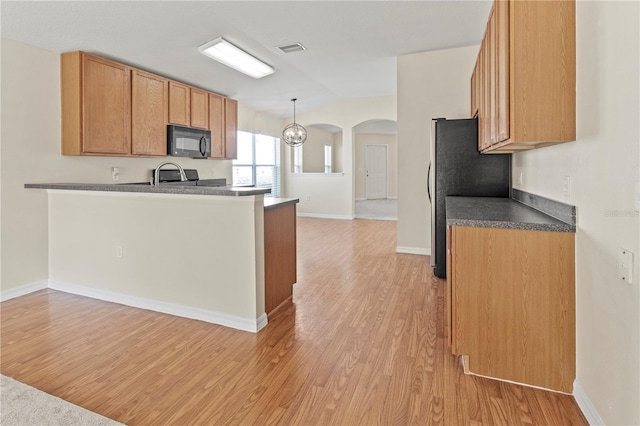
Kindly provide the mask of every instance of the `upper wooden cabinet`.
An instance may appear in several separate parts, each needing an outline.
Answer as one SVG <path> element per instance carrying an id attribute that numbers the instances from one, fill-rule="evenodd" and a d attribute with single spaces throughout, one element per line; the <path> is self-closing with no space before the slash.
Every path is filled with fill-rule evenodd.
<path id="1" fill-rule="evenodd" d="M 167 115 L 168 81 L 161 77 L 138 70 L 132 70 L 131 90 L 132 98 L 131 112 L 132 140 L 131 152 L 133 155 L 166 156 L 167 152 L 166 134 L 167 130 Z"/>
<path id="2" fill-rule="evenodd" d="M 131 92 L 130 87 L 130 69 L 126 66 L 98 57 L 81 52 L 72 52 L 61 55 L 62 154 L 71 155 L 129 155 L 131 146 L 130 113 Z"/>
<path id="3" fill-rule="evenodd" d="M 209 129 L 209 117 L 208 94 L 206 91 L 199 89 L 174 81 L 169 81 L 169 123 L 183 126 Z"/>
<path id="4" fill-rule="evenodd" d="M 208 93 L 202 90 L 191 87 L 190 90 L 190 102 L 191 106 L 190 119 L 190 126 L 206 129 L 209 129 L 209 108 Z"/>
<path id="5" fill-rule="evenodd" d="M 495 39 L 493 45 L 495 49 L 495 69 L 493 78 L 495 79 L 495 90 L 493 95 L 495 100 L 495 110 L 496 142 L 509 139 L 509 42 L 509 15 L 508 17 L 509 3 L 506 1 L 497 1 L 495 4 L 494 26 L 495 24 Z"/>
<path id="6" fill-rule="evenodd" d="M 209 120 L 211 135 L 211 158 L 237 159 L 237 101 L 214 94 L 209 93 Z"/>
<path id="7" fill-rule="evenodd" d="M 478 104 L 479 96 L 478 89 L 479 91 L 478 78 L 479 74 L 477 70 L 478 66 L 478 62 L 476 62 L 472 75 L 471 82 L 471 117 L 476 117 L 478 113 Z"/>
<path id="8" fill-rule="evenodd" d="M 476 107 L 479 124 L 479 149 L 484 152 L 515 152 L 575 140 L 576 133 L 575 114 L 575 1 L 533 1 L 495 0 L 489 18 L 485 34 L 471 80 L 472 86 L 472 116 Z"/>
<path id="9" fill-rule="evenodd" d="M 225 104 L 224 97 L 210 93 L 209 96 L 209 122 L 211 134 L 211 158 L 225 158 L 225 137 L 226 133 L 225 122 Z"/>
<path id="10" fill-rule="evenodd" d="M 166 156 L 167 123 L 212 130 L 212 158 L 236 159 L 237 102 L 219 95 L 90 54 L 77 51 L 61 54 L 62 155 L 143 156 Z"/>
<path id="11" fill-rule="evenodd" d="M 237 101 L 229 98 L 225 98 L 225 159 L 237 159 L 237 145 L 238 111 Z"/>
<path id="12" fill-rule="evenodd" d="M 190 114 L 191 108 L 190 103 L 191 99 L 190 94 L 190 89 L 187 85 L 173 81 L 169 81 L 169 116 L 168 121 L 169 123 L 183 126 L 190 126 Z"/>

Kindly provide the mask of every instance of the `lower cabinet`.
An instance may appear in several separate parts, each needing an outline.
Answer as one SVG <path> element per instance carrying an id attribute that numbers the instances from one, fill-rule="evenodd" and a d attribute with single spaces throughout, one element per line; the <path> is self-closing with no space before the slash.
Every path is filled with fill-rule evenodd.
<path id="1" fill-rule="evenodd" d="M 296 204 L 290 204 L 264 209 L 264 242 L 265 264 L 265 311 L 269 316 L 279 307 L 291 301 L 293 284 L 297 281 L 296 259 Z"/>
<path id="2" fill-rule="evenodd" d="M 575 375 L 575 233 L 453 226 L 447 231 L 447 334 L 452 353 L 465 356 L 465 369 L 474 374 L 531 385 L 572 394 Z"/>

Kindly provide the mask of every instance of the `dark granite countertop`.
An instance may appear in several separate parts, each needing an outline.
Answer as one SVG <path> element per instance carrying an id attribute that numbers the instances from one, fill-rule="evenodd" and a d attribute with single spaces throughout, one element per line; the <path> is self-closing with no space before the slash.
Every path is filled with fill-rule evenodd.
<path id="1" fill-rule="evenodd" d="M 265 210 L 273 209 L 274 208 L 283 207 L 287 205 L 299 203 L 299 199 L 295 198 L 290 198 L 268 197 L 264 197 L 264 204 Z"/>
<path id="2" fill-rule="evenodd" d="M 157 193 L 183 195 L 200 195 L 223 196 L 245 196 L 269 193 L 270 189 L 250 187 L 221 186 L 217 187 L 209 186 L 189 186 L 169 185 L 157 187 L 147 184 L 105 184 L 83 183 L 47 183 L 43 184 L 25 184 L 24 188 L 59 190 L 86 191 L 120 192 L 133 193 Z"/>
<path id="3" fill-rule="evenodd" d="M 447 196 L 446 201 L 446 210 L 447 226 L 489 227 L 496 228 L 566 232 L 575 232 L 576 228 L 574 224 L 564 222 L 512 199 L 506 198 L 478 197 L 465 197 Z"/>

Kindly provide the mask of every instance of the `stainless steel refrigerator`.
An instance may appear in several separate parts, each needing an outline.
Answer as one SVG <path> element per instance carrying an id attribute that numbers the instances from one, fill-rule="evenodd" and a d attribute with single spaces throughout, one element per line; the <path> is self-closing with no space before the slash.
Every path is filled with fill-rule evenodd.
<path id="1" fill-rule="evenodd" d="M 510 197 L 511 181 L 511 154 L 481 154 L 478 150 L 478 119 L 466 119 L 450 120 L 439 118 L 432 120 L 431 141 L 431 160 L 428 171 L 428 194 L 431 205 L 431 261 L 436 277 L 446 278 L 446 221 L 445 196 Z"/>

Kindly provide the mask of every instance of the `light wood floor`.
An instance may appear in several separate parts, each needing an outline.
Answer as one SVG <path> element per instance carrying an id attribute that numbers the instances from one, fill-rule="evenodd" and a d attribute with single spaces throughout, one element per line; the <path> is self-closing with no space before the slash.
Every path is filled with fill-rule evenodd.
<path id="1" fill-rule="evenodd" d="M 276 314 L 265 329 L 256 334 L 48 290 L 1 303 L 1 373 L 112 419 L 131 425 L 297 424 L 302 425 L 515 424 L 587 424 L 572 397 L 462 374 L 457 359 L 447 354 L 443 320 L 443 281 L 433 278 L 425 256 L 395 254 L 396 222 L 385 221 L 346 221 L 298 218 L 299 267 L 297 284 L 294 288 L 294 305 Z"/>

